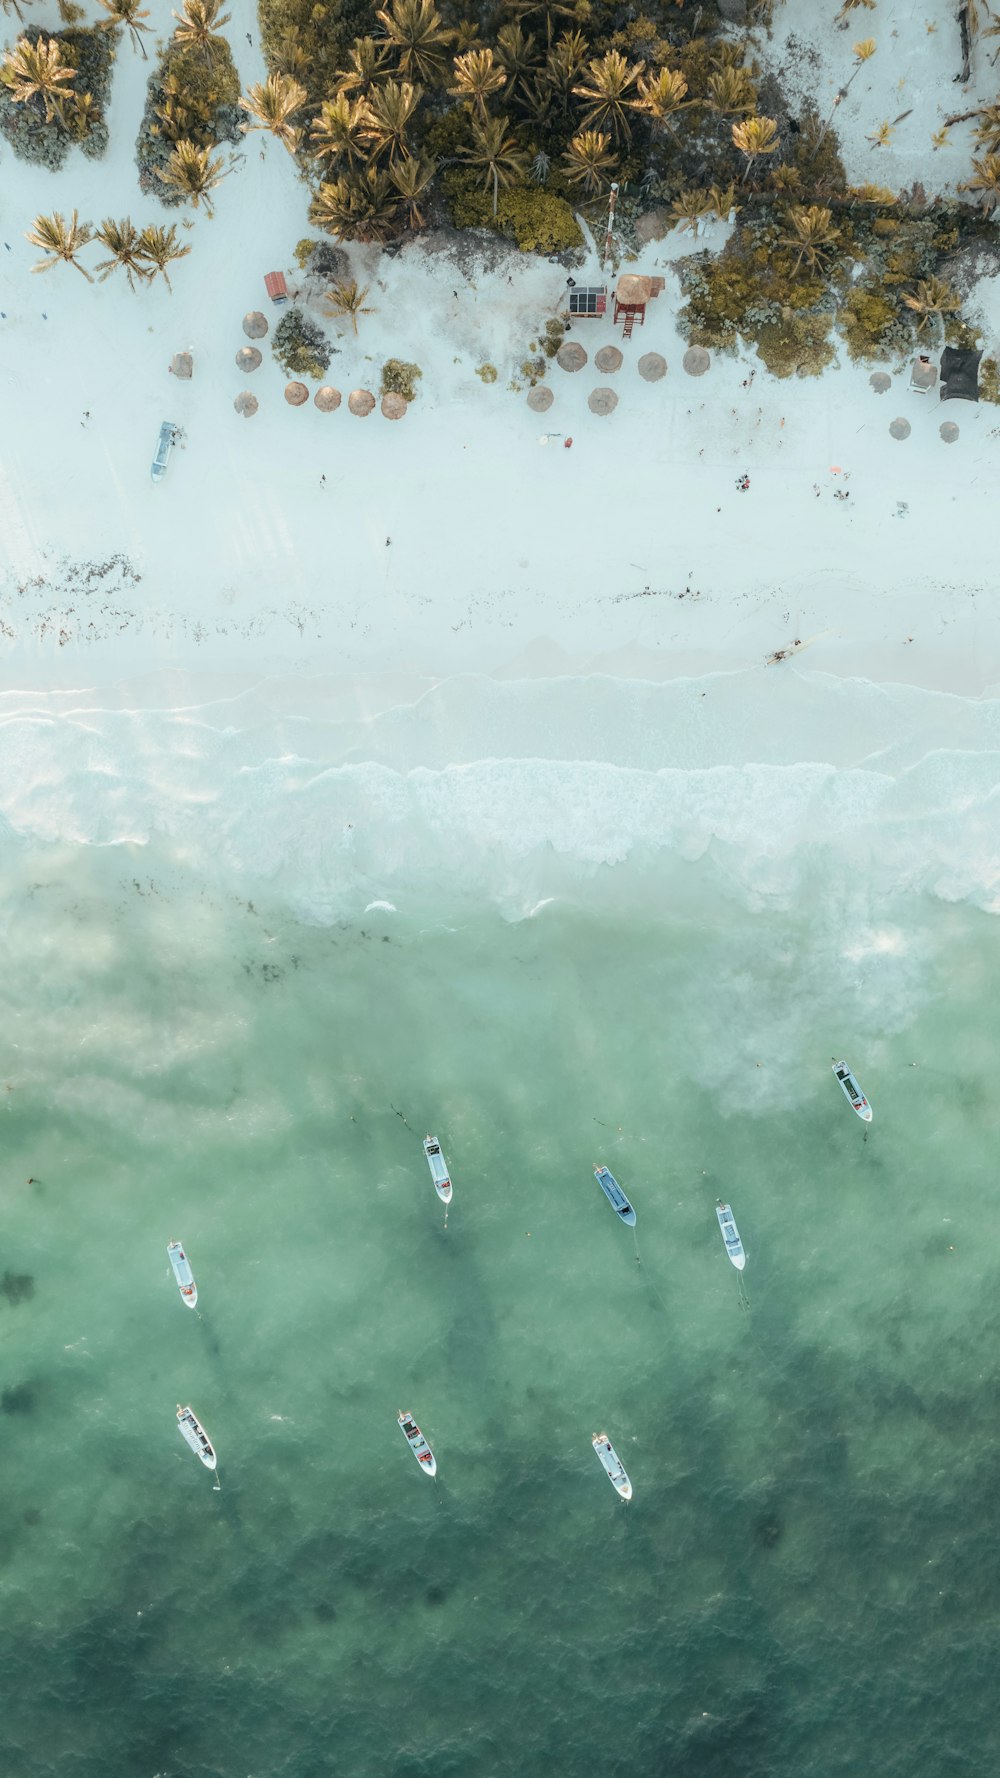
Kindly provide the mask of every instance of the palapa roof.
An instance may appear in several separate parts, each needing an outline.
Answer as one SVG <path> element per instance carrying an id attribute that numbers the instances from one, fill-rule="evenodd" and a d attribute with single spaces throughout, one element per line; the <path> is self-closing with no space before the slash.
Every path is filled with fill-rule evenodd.
<path id="1" fill-rule="evenodd" d="M 959 436 L 959 428 L 954 422 L 946 421 L 941 424 L 939 431 L 941 439 L 946 443 L 951 443 L 956 442 Z"/>
<path id="2" fill-rule="evenodd" d="M 593 413 L 604 416 L 611 413 L 618 404 L 619 397 L 613 389 L 606 387 L 599 387 L 592 391 L 588 399 L 588 406 Z"/>
<path id="3" fill-rule="evenodd" d="M 390 420 L 398 420 L 406 415 L 408 404 L 405 398 L 397 392 L 389 391 L 382 397 L 381 406 L 381 411 L 384 417 Z"/>
<path id="4" fill-rule="evenodd" d="M 586 365 L 588 356 L 586 350 L 577 342 L 570 341 L 560 347 L 556 355 L 556 361 L 562 369 L 568 372 L 577 372 Z"/>
<path id="5" fill-rule="evenodd" d="M 244 390 L 235 397 L 234 406 L 236 412 L 244 417 L 252 417 L 258 410 L 259 405 L 257 399 L 252 392 Z"/>
<path id="6" fill-rule="evenodd" d="M 603 374 L 613 374 L 619 370 L 623 362 L 623 354 L 618 348 L 612 345 L 606 345 L 598 350 L 594 358 L 595 367 Z"/>
<path id="7" fill-rule="evenodd" d="M 653 281 L 651 277 L 627 272 L 619 278 L 616 290 L 616 299 L 619 304 L 634 306 L 647 304 L 652 295 Z"/>
<path id="8" fill-rule="evenodd" d="M 332 412 L 337 410 L 341 404 L 342 398 L 340 391 L 330 386 L 322 386 L 316 392 L 314 398 L 314 404 L 322 412 Z"/>
<path id="9" fill-rule="evenodd" d="M 638 361 L 638 370 L 641 377 L 645 380 L 652 382 L 662 379 L 667 371 L 667 362 L 659 353 L 651 352 L 643 355 Z"/>
<path id="10" fill-rule="evenodd" d="M 869 378 L 870 385 L 875 392 L 880 394 L 888 391 L 891 386 L 891 379 L 890 375 L 882 371 L 875 371 Z"/>
<path id="11" fill-rule="evenodd" d="M 284 393 L 286 402 L 297 407 L 309 401 L 309 392 L 307 386 L 300 381 L 294 380 L 287 384 Z"/>
<path id="12" fill-rule="evenodd" d="M 911 426 L 909 421 L 904 417 L 898 417 L 890 423 L 889 431 L 892 438 L 899 440 L 903 440 L 909 436 L 911 431 Z"/>
<path id="13" fill-rule="evenodd" d="M 251 372 L 259 368 L 262 362 L 262 353 L 255 347 L 244 346 L 237 351 L 235 358 L 236 365 L 244 372 Z"/>
<path id="14" fill-rule="evenodd" d="M 185 351 L 174 354 L 169 365 L 169 372 L 183 380 L 191 379 L 193 374 L 193 359 L 190 352 Z"/>
<path id="15" fill-rule="evenodd" d="M 707 349 L 701 346 L 691 346 L 685 351 L 682 362 L 685 372 L 692 376 L 699 376 L 706 373 L 710 367 L 711 361 L 710 355 Z"/>
<path id="16" fill-rule="evenodd" d="M 265 337 L 268 332 L 268 320 L 261 311 L 250 311 L 244 316 L 242 325 L 245 333 L 249 338 L 256 339 Z"/>
<path id="17" fill-rule="evenodd" d="M 545 412 L 553 404 L 554 396 L 550 387 L 539 385 L 530 390 L 527 399 L 529 407 L 535 412 Z"/>
<path id="18" fill-rule="evenodd" d="M 371 413 L 376 405 L 374 396 L 369 390 L 354 390 L 349 397 L 348 404 L 351 413 L 359 417 L 365 417 Z"/>

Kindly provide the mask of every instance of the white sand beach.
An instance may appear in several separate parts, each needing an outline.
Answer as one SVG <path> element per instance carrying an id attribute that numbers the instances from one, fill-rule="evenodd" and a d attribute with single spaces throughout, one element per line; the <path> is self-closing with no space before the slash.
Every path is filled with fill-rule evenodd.
<path id="1" fill-rule="evenodd" d="M 124 46 L 115 69 L 108 159 L 91 163 L 75 152 L 58 176 L 22 164 L 5 150 L 6 217 L 0 263 L 6 434 L 2 475 L 4 715 L 10 751 L 3 806 L 16 831 L 58 832 L 60 797 L 103 803 L 102 837 L 142 837 L 144 815 L 123 816 L 112 788 L 131 776 L 145 749 L 105 735 L 98 774 L 72 794 L 58 764 L 105 710 L 203 712 L 185 731 L 193 753 L 228 725 L 256 727 L 262 758 L 276 749 L 280 717 L 307 710 L 342 725 L 343 757 L 362 757 L 373 716 L 412 705 L 455 675 L 517 684 L 599 674 L 626 685 L 735 673 L 748 711 L 760 697 L 768 722 L 746 724 L 747 763 L 765 730 L 784 735 L 783 756 L 800 758 L 798 722 L 820 677 L 990 699 L 1000 679 L 1000 614 L 993 595 L 992 487 L 1000 459 L 1000 409 L 911 392 L 907 360 L 882 395 L 847 357 L 819 379 L 774 380 L 756 359 L 715 356 L 705 377 L 684 374 L 674 261 L 697 244 L 682 232 L 649 244 L 633 268 L 666 278 L 613 378 L 595 372 L 593 354 L 619 337 L 609 318 L 576 322 L 572 336 L 591 356 L 583 372 L 547 371 L 555 402 L 543 417 L 529 410 L 519 364 L 566 294 L 566 268 L 468 237 L 408 241 L 395 257 L 351 246 L 351 270 L 370 293 L 356 336 L 341 322 L 328 378 L 346 398 L 333 415 L 285 404 L 284 375 L 269 356 L 249 379 L 235 365 L 246 310 L 268 311 L 263 274 L 279 268 L 296 288 L 295 243 L 309 235 L 306 191 L 281 145 L 255 134 L 218 193 L 215 217 L 164 210 L 138 192 L 132 151 L 150 65 Z M 915 10 L 903 0 L 871 25 L 883 47 L 854 84 L 838 122 L 854 177 L 909 177 L 903 149 L 872 151 L 865 132 L 911 98 L 929 129 L 956 101 L 949 6 Z M 194 251 L 173 269 L 173 286 L 131 291 L 121 275 L 92 286 L 68 266 L 35 277 L 23 230 L 42 207 L 181 221 Z M 850 66 L 850 39 L 792 0 L 757 47 L 763 63 L 795 57 L 823 107 Z M 419 396 L 401 423 L 350 415 L 347 393 L 377 386 L 388 355 L 420 365 Z M 463 732 L 458 698 L 439 749 L 443 761 L 516 752 L 518 731 Z M 236 0 L 229 34 L 244 84 L 263 75 L 251 7 Z M 162 485 L 151 484 L 149 463 L 164 417 L 184 428 Z M 968 167 L 967 125 L 933 164 L 952 187 Z M 991 333 L 1000 302 L 990 278 L 967 307 Z M 648 385 L 635 368 L 647 350 L 667 358 L 667 377 Z M 620 399 L 607 418 L 588 411 L 589 392 L 607 382 Z M 193 353 L 194 379 L 181 383 L 167 369 L 176 351 Z M 250 421 L 232 409 L 244 385 L 261 403 Z M 595 250 L 576 282 L 607 282 Z M 726 752 L 738 756 L 744 725 L 733 711 Z M 46 785 L 44 819 L 25 783 Z M 593 728 L 591 758 L 615 739 Z M 898 443 L 888 428 L 901 415 L 912 431 Z M 487 362 L 499 371 L 492 387 L 475 374 Z M 942 421 L 958 424 L 957 442 L 941 441 Z M 824 747 L 844 745 L 831 717 Z M 78 808 L 67 830 L 90 831 Z"/>

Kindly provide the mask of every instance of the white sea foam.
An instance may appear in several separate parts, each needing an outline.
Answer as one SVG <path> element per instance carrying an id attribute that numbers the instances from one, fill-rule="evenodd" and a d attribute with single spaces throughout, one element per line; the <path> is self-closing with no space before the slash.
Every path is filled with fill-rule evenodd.
<path id="1" fill-rule="evenodd" d="M 676 887 L 686 866 L 753 906 L 789 906 L 813 877 L 858 920 L 894 894 L 927 894 L 996 911 L 1000 905 L 1000 720 L 996 703 L 805 676 L 765 682 L 759 672 L 664 685 L 592 679 L 498 685 L 488 680 L 458 681 L 362 720 L 263 714 L 249 727 L 234 727 L 231 706 L 154 712 L 84 709 L 44 715 L 10 714 L 0 725 L 0 812 L 7 834 L 37 842 L 115 845 L 151 843 L 210 878 L 268 882 L 300 912 L 323 922 L 363 908 L 393 910 L 400 896 L 490 898 L 512 918 L 526 918 L 554 896 L 622 897 L 669 871 Z"/>

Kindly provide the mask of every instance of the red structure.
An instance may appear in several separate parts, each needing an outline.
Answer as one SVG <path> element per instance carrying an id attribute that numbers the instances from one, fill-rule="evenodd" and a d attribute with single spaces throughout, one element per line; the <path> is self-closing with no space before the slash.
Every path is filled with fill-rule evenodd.
<path id="1" fill-rule="evenodd" d="M 273 304 L 283 304 L 289 299 L 284 274 L 277 272 L 272 272 L 265 275 L 264 281 L 267 293 Z"/>
<path id="2" fill-rule="evenodd" d="M 647 302 L 657 297 L 664 287 L 665 279 L 629 273 L 619 278 L 614 297 L 614 323 L 623 318 L 623 338 L 630 338 L 635 324 L 644 325 Z"/>

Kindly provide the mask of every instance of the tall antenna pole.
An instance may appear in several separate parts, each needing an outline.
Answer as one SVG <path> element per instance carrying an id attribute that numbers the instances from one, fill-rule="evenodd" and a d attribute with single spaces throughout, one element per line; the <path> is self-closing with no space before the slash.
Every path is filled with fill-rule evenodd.
<path id="1" fill-rule="evenodd" d="M 610 189 L 607 228 L 602 264 L 602 269 L 610 261 L 612 248 L 614 217 L 619 186 L 618 182 L 612 182 Z"/>

